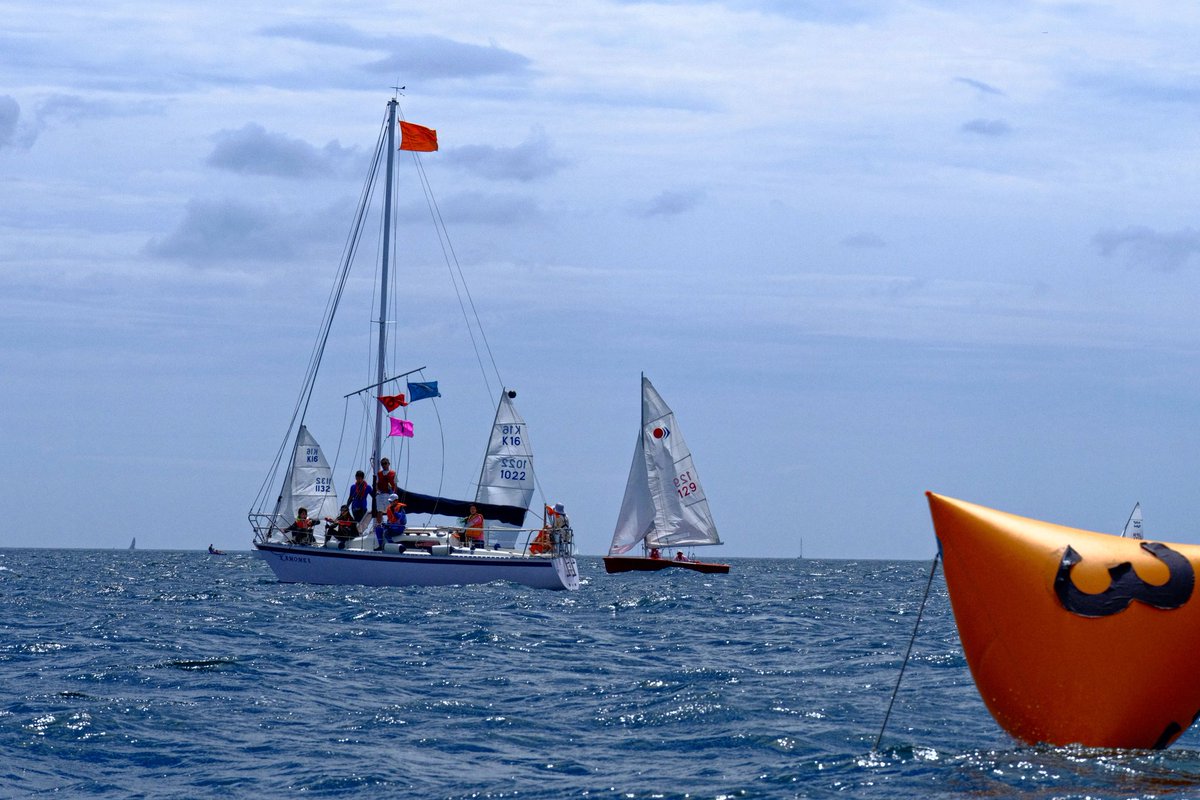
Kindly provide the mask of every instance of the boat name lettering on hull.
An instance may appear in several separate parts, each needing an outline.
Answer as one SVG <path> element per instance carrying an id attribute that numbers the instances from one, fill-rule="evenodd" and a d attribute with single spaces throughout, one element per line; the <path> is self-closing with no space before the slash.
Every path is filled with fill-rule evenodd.
<path id="1" fill-rule="evenodd" d="M 1054 580 L 1055 591 L 1064 609 L 1080 616 L 1094 618 L 1110 616 L 1124 610 L 1135 600 L 1159 609 L 1168 610 L 1178 608 L 1189 601 L 1194 590 L 1195 578 L 1193 567 L 1187 558 L 1163 544 L 1154 542 L 1142 542 L 1141 548 L 1168 566 L 1169 576 L 1167 582 L 1161 585 L 1153 585 L 1141 579 L 1134 570 L 1131 562 L 1126 561 L 1109 568 L 1110 586 L 1105 591 L 1094 594 L 1085 593 L 1076 587 L 1070 575 L 1072 569 L 1083 558 L 1069 545 L 1064 552 Z"/>
<path id="2" fill-rule="evenodd" d="M 311 559 L 308 557 L 298 556 L 286 554 L 278 554 L 279 560 L 306 563 L 311 563 Z"/>

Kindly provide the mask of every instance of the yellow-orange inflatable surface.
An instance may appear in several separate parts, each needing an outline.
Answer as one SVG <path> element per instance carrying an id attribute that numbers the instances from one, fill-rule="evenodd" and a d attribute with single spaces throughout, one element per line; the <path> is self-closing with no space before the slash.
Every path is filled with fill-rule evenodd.
<path id="1" fill-rule="evenodd" d="M 1196 597 L 1195 576 L 1200 563 L 1200 546 L 1135 540 L 1047 523 L 928 493 L 935 532 L 940 544 L 950 600 L 968 664 L 984 702 L 999 724 L 1013 736 L 1028 743 L 1121 748 L 1162 748 L 1174 741 L 1200 713 L 1200 597 Z"/>

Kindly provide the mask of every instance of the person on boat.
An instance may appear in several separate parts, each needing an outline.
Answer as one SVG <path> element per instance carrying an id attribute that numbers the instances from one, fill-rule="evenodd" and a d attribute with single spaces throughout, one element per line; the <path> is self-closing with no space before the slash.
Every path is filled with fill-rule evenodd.
<path id="1" fill-rule="evenodd" d="M 465 523 L 465 542 L 469 544 L 473 547 L 484 543 L 484 519 L 483 515 L 479 513 L 475 505 L 471 505 Z"/>
<path id="2" fill-rule="evenodd" d="M 211 543 L 208 547 L 208 553 L 216 555 L 224 555 L 223 551 L 218 550 L 214 548 Z"/>
<path id="3" fill-rule="evenodd" d="M 661 555 L 659 549 L 655 547 L 650 549 L 649 556 L 650 559 L 654 559 L 656 560 L 661 558 Z"/>
<path id="4" fill-rule="evenodd" d="M 344 549 L 346 542 L 354 538 L 357 534 L 357 524 L 347 505 L 342 505 L 337 519 L 325 517 L 326 527 L 325 541 L 328 542 L 331 536 L 337 540 L 339 549 Z"/>
<path id="5" fill-rule="evenodd" d="M 394 541 L 393 537 L 398 538 L 404 534 L 406 526 L 406 518 L 405 505 L 396 494 L 391 494 L 388 498 L 389 503 L 385 511 L 386 515 L 386 521 L 376 529 L 377 550 L 382 548 L 385 541 L 390 542 Z"/>
<path id="6" fill-rule="evenodd" d="M 285 532 L 289 533 L 293 543 L 298 544 L 315 544 L 315 537 L 313 536 L 312 529 L 316 524 L 316 520 L 309 519 L 307 510 L 304 506 L 297 509 L 297 516 L 294 522 L 285 529 Z"/>
<path id="7" fill-rule="evenodd" d="M 396 477 L 395 471 L 390 468 L 389 458 L 383 457 L 380 462 L 380 468 L 377 472 L 375 478 L 374 489 L 376 493 L 376 497 L 384 497 L 397 492 Z"/>
<path id="8" fill-rule="evenodd" d="M 676 555 L 674 560 L 681 562 L 688 561 L 689 559 L 685 557 L 684 552 L 682 551 L 677 551 Z"/>
<path id="9" fill-rule="evenodd" d="M 355 481 L 351 486 L 347 494 L 348 505 L 355 522 L 360 522 L 369 510 L 368 498 L 374 499 L 374 489 L 365 481 L 365 473 L 361 470 L 357 470 Z"/>

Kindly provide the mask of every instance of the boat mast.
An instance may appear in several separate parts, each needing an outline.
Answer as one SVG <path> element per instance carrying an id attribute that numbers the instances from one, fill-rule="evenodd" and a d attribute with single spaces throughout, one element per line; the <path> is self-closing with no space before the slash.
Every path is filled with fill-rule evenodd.
<path id="1" fill-rule="evenodd" d="M 385 365 L 387 330 L 387 309 L 389 278 L 393 171 L 394 161 L 397 100 L 393 97 L 388 103 L 386 145 L 387 150 L 383 221 L 382 262 L 380 284 L 380 301 L 378 347 L 376 384 L 381 386 L 385 379 Z M 372 457 L 372 470 L 376 471 L 380 468 L 383 416 L 382 404 L 376 404 L 374 439 Z"/>

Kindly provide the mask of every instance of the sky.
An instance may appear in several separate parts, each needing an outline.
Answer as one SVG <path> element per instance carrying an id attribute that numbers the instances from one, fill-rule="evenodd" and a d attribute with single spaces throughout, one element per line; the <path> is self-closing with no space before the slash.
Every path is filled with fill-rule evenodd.
<path id="1" fill-rule="evenodd" d="M 703 556 L 930 559 L 935 551 L 925 490 L 1061 524 L 1116 533 L 1140 501 L 1148 537 L 1200 544 L 1200 217 L 1200 11 L 1193 2 L 1046 2 L 1007 0 L 618 2 L 287 3 L 30 2 L 0 2 L 0 443 L 0 479 L 15 496 L 0 546 L 104 547 L 249 549 L 248 511 L 284 436 L 392 86 L 405 119 L 437 129 L 441 150 L 421 158 L 499 369 L 529 426 L 544 499 L 565 504 L 584 555 L 608 550 L 639 425 L 638 376 L 644 372 L 677 413 L 725 545 Z M 398 362 L 439 381 L 447 463 L 410 474 L 409 487 L 463 495 L 478 472 L 495 398 L 483 382 L 411 162 L 401 158 L 398 239 Z M 345 394 L 367 384 L 370 277 L 352 278 L 307 425 L 329 452 L 341 441 Z M 347 446 L 335 479 L 343 492 L 355 459 Z M 430 412 L 412 408 L 421 431 L 434 430 Z"/>

